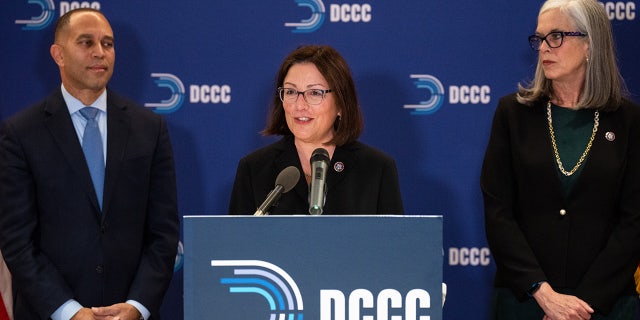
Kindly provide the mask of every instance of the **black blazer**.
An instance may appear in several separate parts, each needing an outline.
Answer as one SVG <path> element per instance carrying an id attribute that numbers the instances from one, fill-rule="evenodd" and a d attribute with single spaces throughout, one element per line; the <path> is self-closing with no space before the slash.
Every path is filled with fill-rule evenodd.
<path id="1" fill-rule="evenodd" d="M 517 297 L 525 299 L 527 290 L 532 283 L 545 280 L 555 289 L 566 289 L 590 304 L 597 310 L 606 314 L 620 295 L 635 293 L 633 275 L 640 258 L 640 108 L 627 101 L 614 112 L 600 112 L 599 128 L 581 173 L 569 194 L 564 194 L 551 144 L 546 113 L 546 100 L 531 107 L 517 103 L 514 93 L 501 99 L 495 113 L 491 134 L 482 169 L 481 185 L 484 198 L 486 235 L 497 266 L 495 286 L 510 288 Z M 606 139 L 607 132 L 615 134 L 615 140 Z"/>
<path id="2" fill-rule="evenodd" d="M 329 215 L 396 214 L 403 214 L 403 209 L 395 161 L 383 153 L 359 142 L 354 142 L 347 145 L 336 148 L 327 173 L 327 186 L 326 201 L 323 214 Z M 285 136 L 281 140 L 254 152 L 241 159 L 238 166 L 229 206 L 229 214 L 252 215 L 274 187 L 276 177 L 285 167 L 294 166 L 300 170 L 301 177 L 294 189 L 282 195 L 276 206 L 270 210 L 270 214 L 277 215 L 285 214 L 308 215 L 309 204 L 308 200 L 309 188 L 302 174 L 302 169 L 294 142 L 293 136 Z"/>
<path id="3" fill-rule="evenodd" d="M 103 206 L 105 210 L 100 211 L 82 149 L 61 92 L 57 91 L 45 100 L 9 118 L 0 129 L 0 237 L 2 252 L 13 276 L 15 295 L 15 319 L 46 319 L 68 299 L 75 299 L 86 307 L 110 305 L 132 299 L 142 303 L 157 320 L 161 303 L 172 276 L 179 234 L 174 163 L 167 127 L 163 118 L 108 91 L 107 96 L 107 155 Z"/>

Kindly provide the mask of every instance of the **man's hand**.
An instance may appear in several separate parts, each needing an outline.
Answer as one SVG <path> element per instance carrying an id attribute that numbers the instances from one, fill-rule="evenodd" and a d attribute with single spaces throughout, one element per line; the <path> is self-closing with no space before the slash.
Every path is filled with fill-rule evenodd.
<path id="1" fill-rule="evenodd" d="M 96 320 L 139 320 L 141 316 L 140 312 L 132 305 L 127 303 L 120 303 L 109 306 L 103 307 L 96 307 L 90 308 Z"/>

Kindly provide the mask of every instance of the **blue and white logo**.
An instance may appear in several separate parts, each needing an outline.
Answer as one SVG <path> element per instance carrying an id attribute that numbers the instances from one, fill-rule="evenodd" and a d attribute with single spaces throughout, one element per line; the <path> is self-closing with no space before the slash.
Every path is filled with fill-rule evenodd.
<path id="1" fill-rule="evenodd" d="M 310 33 L 315 31 L 321 27 L 324 21 L 325 17 L 325 7 L 322 0 L 295 0 L 299 7 L 308 7 L 311 11 L 311 15 L 308 19 L 297 22 L 286 22 L 284 26 L 295 28 L 291 31 L 294 33 Z"/>
<path id="2" fill-rule="evenodd" d="M 417 88 L 427 90 L 429 93 L 426 100 L 418 102 L 420 104 L 412 104 L 404 105 L 404 108 L 411 109 L 415 109 L 410 114 L 427 115 L 435 113 L 443 104 L 445 91 L 441 82 L 435 77 L 431 75 L 424 75 L 412 74 L 409 78 L 416 79 L 414 83 Z"/>
<path id="3" fill-rule="evenodd" d="M 55 6 L 53 0 L 28 0 L 28 3 L 32 4 L 36 4 L 40 6 L 42 11 L 40 15 L 32 17 L 30 20 L 15 20 L 15 24 L 23 24 L 22 30 L 41 30 L 49 26 L 53 20 L 55 13 Z"/>
<path id="4" fill-rule="evenodd" d="M 604 8 L 607 13 L 609 20 L 625 21 L 630 21 L 635 20 L 636 16 L 636 3 L 632 1 L 626 1 L 628 2 L 620 1 L 601 1 L 600 3 Z"/>
<path id="5" fill-rule="evenodd" d="M 173 74 L 165 73 L 152 73 L 150 77 L 159 78 L 155 81 L 158 87 L 170 88 L 171 92 L 171 97 L 158 103 L 145 103 L 144 107 L 155 108 L 154 112 L 161 114 L 165 114 L 174 112 L 180 108 L 184 101 L 185 87 L 180 79 Z"/>
<path id="6" fill-rule="evenodd" d="M 301 294 L 297 285 L 290 275 L 279 267 L 271 263 L 259 260 L 211 260 L 211 267 L 232 267 L 234 277 L 224 277 L 219 280 L 222 285 L 229 285 L 229 293 L 244 293 L 257 294 L 263 297 L 268 303 L 271 313 L 270 319 L 291 320 L 303 320 L 303 303 Z"/>

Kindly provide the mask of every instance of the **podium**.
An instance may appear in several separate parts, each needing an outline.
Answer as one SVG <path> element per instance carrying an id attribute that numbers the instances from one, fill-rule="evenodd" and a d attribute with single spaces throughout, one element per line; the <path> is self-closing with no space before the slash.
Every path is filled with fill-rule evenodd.
<path id="1" fill-rule="evenodd" d="M 442 216 L 353 216 L 184 216 L 184 319 L 268 320 L 440 320 L 442 316 L 442 271 L 443 267 Z"/>

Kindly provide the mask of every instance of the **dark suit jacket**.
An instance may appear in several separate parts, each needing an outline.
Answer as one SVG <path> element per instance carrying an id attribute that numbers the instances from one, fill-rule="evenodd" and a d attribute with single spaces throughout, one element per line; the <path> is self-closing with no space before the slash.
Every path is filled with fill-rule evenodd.
<path id="1" fill-rule="evenodd" d="M 403 214 L 403 209 L 395 161 L 385 154 L 359 142 L 355 142 L 336 148 L 327 173 L 326 200 L 323 214 L 329 215 L 396 214 Z M 229 207 L 229 214 L 252 215 L 274 187 L 276 177 L 285 167 L 294 166 L 300 170 L 301 177 L 294 189 L 282 195 L 277 204 L 269 213 L 274 215 L 283 214 L 309 215 L 308 188 L 294 143 L 293 136 L 286 136 L 277 142 L 254 152 L 240 160 L 237 170 Z M 339 172 L 336 168 L 342 164 L 344 169 Z"/>
<path id="2" fill-rule="evenodd" d="M 531 107 L 517 103 L 514 94 L 501 99 L 495 114 L 490 139 L 483 164 L 481 182 L 485 206 L 485 219 L 487 238 L 497 265 L 496 286 L 510 288 L 518 298 L 525 299 L 527 290 L 532 283 L 545 280 L 555 289 L 567 289 L 590 304 L 598 311 L 607 313 L 616 299 L 625 294 L 633 294 L 633 273 L 638 264 L 640 253 L 640 108 L 626 101 L 616 112 L 600 112 L 599 128 L 581 173 L 569 194 L 564 194 L 550 140 L 545 100 Z M 612 142 L 604 137 L 608 131 L 616 135 Z"/>
<path id="3" fill-rule="evenodd" d="M 103 203 L 104 211 L 100 211 L 82 149 L 60 89 L 43 101 L 6 120 L 0 131 L 0 244 L 14 281 L 16 320 L 46 319 L 68 299 L 75 299 L 86 307 L 110 305 L 132 299 L 142 303 L 157 320 L 162 299 L 172 277 L 179 232 L 174 165 L 172 151 L 166 124 L 160 116 L 122 99 L 109 90 L 107 96 L 107 155 Z"/>

